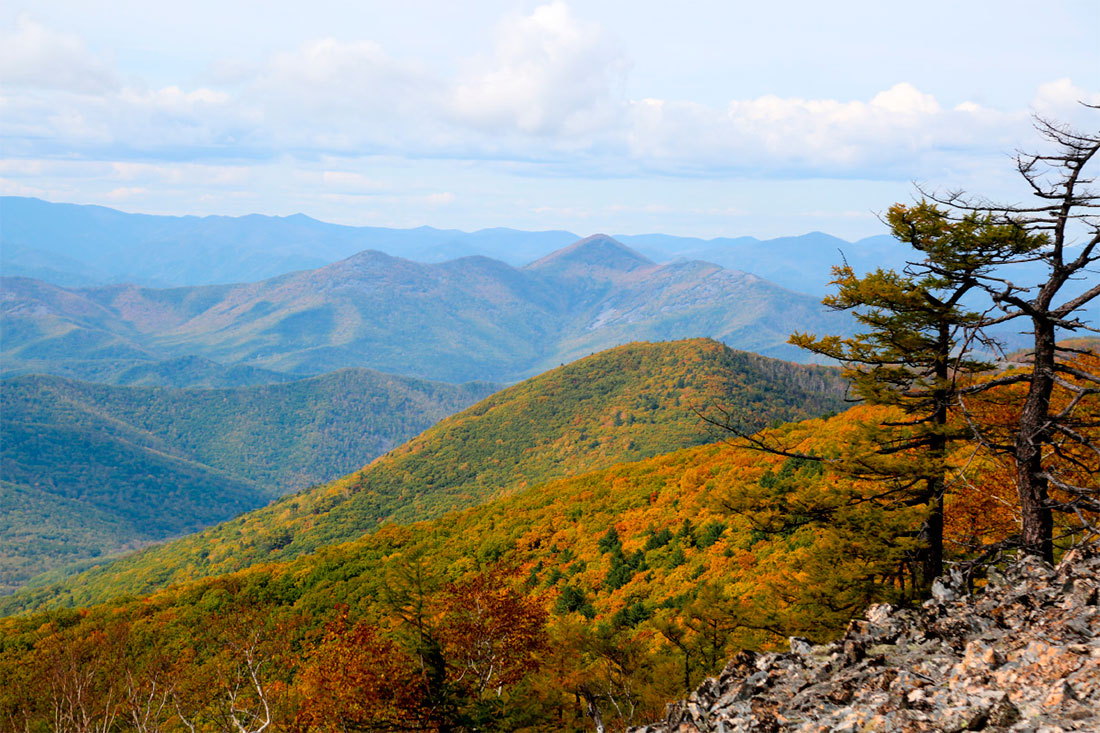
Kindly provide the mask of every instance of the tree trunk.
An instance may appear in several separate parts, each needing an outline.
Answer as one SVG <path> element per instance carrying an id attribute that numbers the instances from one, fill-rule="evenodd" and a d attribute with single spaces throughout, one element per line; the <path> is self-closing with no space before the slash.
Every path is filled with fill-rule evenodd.
<path id="1" fill-rule="evenodd" d="M 1042 475 L 1042 449 L 1049 436 L 1048 418 L 1054 381 L 1055 347 L 1055 327 L 1049 321 L 1035 319 L 1035 350 L 1029 391 L 1021 413 L 1015 444 L 1016 483 L 1022 520 L 1022 548 L 1025 553 L 1039 557 L 1049 563 L 1053 563 L 1053 515 L 1048 503 L 1048 482 Z"/>
<path id="2" fill-rule="evenodd" d="M 604 733 L 605 727 L 600 710 L 593 695 L 585 689 L 582 693 L 586 703 L 586 712 L 593 722 L 595 727 L 596 733 Z"/>
<path id="3" fill-rule="evenodd" d="M 938 326 L 937 345 L 937 358 L 934 367 L 934 375 L 937 382 L 932 394 L 933 410 L 931 421 L 935 432 L 929 437 L 928 450 L 930 459 L 937 472 L 926 479 L 926 494 L 929 512 L 920 532 L 920 538 L 925 544 L 918 555 L 922 576 L 918 581 L 925 592 L 930 588 L 933 580 L 943 574 L 944 491 L 946 485 L 943 466 L 946 458 L 947 446 L 946 426 L 948 421 L 951 393 L 947 386 L 949 382 L 951 350 L 953 345 L 949 322 L 942 318 Z"/>
<path id="4" fill-rule="evenodd" d="M 937 482 L 939 487 L 932 489 L 932 498 L 929 503 L 929 513 L 922 528 L 920 538 L 924 541 L 925 545 L 921 552 L 920 561 L 922 577 L 920 581 L 924 590 L 929 589 L 933 580 L 943 574 L 943 546 L 944 512 L 943 484 L 942 480 Z"/>

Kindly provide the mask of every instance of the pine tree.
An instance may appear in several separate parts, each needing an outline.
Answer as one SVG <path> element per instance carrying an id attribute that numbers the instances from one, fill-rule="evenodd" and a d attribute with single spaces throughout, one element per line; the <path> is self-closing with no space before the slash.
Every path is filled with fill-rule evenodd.
<path id="1" fill-rule="evenodd" d="M 1041 242 L 1017 225 L 974 214 L 955 221 L 933 204 L 922 202 L 914 206 L 894 205 L 885 217 L 895 237 L 911 246 L 917 255 L 902 273 L 880 269 L 860 277 L 846 264 L 833 269 L 837 292 L 823 300 L 833 310 L 850 311 L 866 330 L 851 338 L 795 333 L 790 342 L 841 363 L 859 401 L 889 408 L 896 418 L 863 425 L 859 435 L 831 465 L 849 476 L 879 480 L 883 487 L 872 499 L 926 509 L 912 574 L 924 588 L 943 570 L 943 501 L 949 475 L 949 445 L 970 435 L 968 430 L 949 418 L 966 377 L 988 370 L 991 365 L 973 356 L 974 346 L 983 339 L 981 328 L 988 316 L 967 306 L 968 297 L 978 292 L 980 278 L 987 277 L 1005 258 L 1037 246 Z"/>

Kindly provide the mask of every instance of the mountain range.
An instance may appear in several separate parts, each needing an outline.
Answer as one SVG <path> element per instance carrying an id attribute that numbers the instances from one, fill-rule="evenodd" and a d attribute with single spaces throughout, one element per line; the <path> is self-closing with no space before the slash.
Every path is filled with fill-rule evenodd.
<path id="1" fill-rule="evenodd" d="M 720 405 L 741 429 L 756 429 L 774 422 L 810 417 L 842 407 L 845 384 L 836 369 L 792 364 L 733 350 L 714 341 L 697 339 L 682 342 L 626 345 L 569 364 L 506 389 L 441 422 L 362 469 L 334 482 L 302 491 L 207 530 L 119 559 L 99 564 L 69 579 L 72 571 L 45 573 L 7 603 L 9 609 L 62 598 L 79 603 L 106 599 L 118 593 L 141 593 L 186 579 L 237 570 L 253 564 L 290 559 L 373 531 L 386 522 L 408 523 L 439 517 L 444 513 L 528 490 L 545 482 L 724 438 L 698 415 Z"/>
<path id="2" fill-rule="evenodd" d="M 786 362 L 727 346 L 787 356 L 790 331 L 851 334 L 853 320 L 760 276 L 772 262 L 776 276 L 804 282 L 825 256 L 798 238 L 772 241 L 766 253 L 747 240 L 707 242 L 654 235 L 574 238 L 570 233 L 369 231 L 369 235 L 448 254 L 430 263 L 358 246 L 366 232 L 295 217 L 138 217 L 102 209 L 4 199 L 4 275 L 0 290 L 3 355 L 0 409 L 0 693 L 0 718 L 20 729 L 109 726 L 124 718 L 151 729 L 226 727 L 241 714 L 295 729 L 628 729 L 721 668 L 728 654 L 756 680 L 746 649 L 801 649 L 835 635 L 868 603 L 916 603 L 920 590 L 906 570 L 928 514 L 865 474 L 863 460 L 843 447 L 867 440 L 867 425 L 896 424 L 897 414 L 865 404 L 844 411 L 848 385 L 837 368 Z M 952 548 L 988 548 L 1018 531 L 1003 465 L 976 443 L 957 445 L 948 459 L 964 478 L 947 489 L 944 534 Z M 204 256 L 220 263 L 206 276 L 227 281 L 164 286 L 174 277 L 199 277 Z M 724 424 L 783 450 L 763 453 L 731 437 Z M 708 262 L 741 251 L 757 274 Z M 1000 416 L 1015 397 L 1013 382 L 987 402 Z M 484 380 L 457 386 L 364 370 L 363 366 L 443 380 Z M 876 664 L 870 649 L 841 649 L 861 670 Z M 845 256 L 888 265 L 872 243 Z M 511 243 L 522 260 L 491 259 L 484 252 Z M 1098 407 L 1087 390 L 1072 399 L 1088 416 Z M 453 258 L 480 235 L 480 253 Z M 35 210 L 9 227 L 8 212 Z"/>
<path id="3" fill-rule="evenodd" d="M 807 359 L 806 353 L 785 343 L 794 329 L 847 334 L 854 324 L 847 315 L 826 311 L 816 297 L 795 293 L 750 274 L 695 260 L 658 264 L 606 235 L 593 235 L 519 268 L 479 255 L 436 264 L 420 263 L 369 250 L 335 263 L 252 283 L 153 289 L 131 285 L 67 288 L 28 278 L 2 279 L 3 374 L 48 373 L 107 383 L 133 381 L 135 368 L 150 381 L 162 370 L 156 363 L 195 355 L 226 366 L 305 376 L 352 366 L 436 380 L 514 382 L 586 355 L 629 341 L 710 336 L 736 348 L 788 359 Z"/>
<path id="4" fill-rule="evenodd" d="M 480 254 L 520 267 L 581 238 L 563 230 L 532 232 L 498 227 L 469 232 L 422 227 L 406 229 L 344 226 L 322 222 L 299 213 L 291 216 L 162 216 L 127 213 L 99 206 L 52 203 L 36 198 L 0 197 L 0 265 L 7 276 L 29 277 L 64 286 L 88 286 L 127 283 L 153 288 L 259 281 L 297 270 L 316 269 L 368 249 L 419 262 L 436 263 Z M 819 232 L 767 240 L 747 236 L 706 239 L 658 234 L 614 235 L 621 241 L 656 262 L 702 260 L 755 274 L 791 290 L 819 295 L 825 292 L 831 267 L 845 257 L 857 269 L 904 266 L 906 248 L 885 234 L 850 242 Z"/>
<path id="5" fill-rule="evenodd" d="M 348 474 L 445 417 L 487 396 L 497 388 L 479 383 L 456 386 L 382 374 L 363 369 L 348 369 L 314 378 L 276 385 L 214 389 L 186 389 L 101 385 L 48 376 L 23 376 L 0 381 L 0 477 L 0 592 L 9 591 L 39 572 L 87 558 L 105 556 L 199 529 L 270 502 L 273 498 Z"/>

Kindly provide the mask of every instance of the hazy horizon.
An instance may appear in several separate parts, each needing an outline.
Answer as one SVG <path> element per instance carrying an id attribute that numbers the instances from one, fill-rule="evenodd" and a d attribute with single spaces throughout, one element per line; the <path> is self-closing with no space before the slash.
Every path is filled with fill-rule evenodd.
<path id="1" fill-rule="evenodd" d="M 1041 19 L 1058 34 L 1031 32 L 1038 14 L 1031 3 L 1000 3 L 996 9 L 931 2 L 902 18 L 879 3 L 855 2 L 836 8 L 807 3 L 769 7 L 705 1 L 674 10 L 656 3 L 491 0 L 469 8 L 434 2 L 269 4 L 260 18 L 248 3 L 196 2 L 180 8 L 60 1 L 8 3 L 0 12 L 0 90 L 4 99 L 0 193 L 170 215 L 304 214 L 331 223 L 404 228 L 554 230 L 631 234 L 658 232 L 702 238 L 752 236 L 764 239 L 820 230 L 851 241 L 884 232 L 875 214 L 912 197 L 914 180 L 941 189 L 963 188 L 995 198 L 1023 198 L 1008 155 L 1032 144 L 1032 113 L 1072 123 L 1084 120 L 1078 101 L 1100 101 L 1100 89 L 1087 71 L 1100 65 L 1092 30 L 1100 25 L 1100 5 L 1072 0 L 1044 6 Z"/>

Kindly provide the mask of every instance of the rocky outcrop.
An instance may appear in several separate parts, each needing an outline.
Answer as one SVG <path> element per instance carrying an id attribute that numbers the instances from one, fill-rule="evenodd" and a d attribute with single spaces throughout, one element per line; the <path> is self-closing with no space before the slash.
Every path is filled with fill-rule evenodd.
<path id="1" fill-rule="evenodd" d="M 1020 731 L 1100 731 L 1100 556 L 1090 548 L 1077 548 L 1055 569 L 1035 558 L 1026 558 L 1000 573 L 991 573 L 987 586 L 972 596 L 958 574 L 935 582 L 932 598 L 917 609 L 896 609 L 884 604 L 870 607 L 862 619 L 853 620 L 843 638 L 820 647 L 792 637 L 789 653 L 741 653 L 731 660 L 719 677 L 706 680 L 687 700 L 668 705 L 664 722 L 634 729 L 638 733 L 673 731 L 934 731 L 997 730 Z"/>

